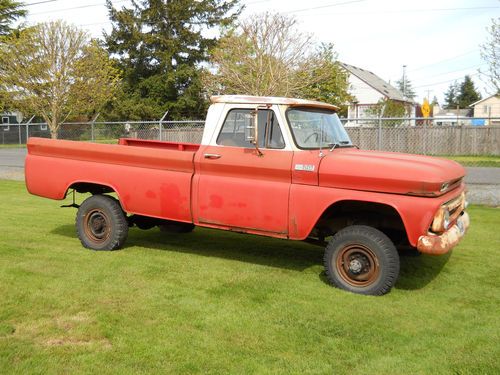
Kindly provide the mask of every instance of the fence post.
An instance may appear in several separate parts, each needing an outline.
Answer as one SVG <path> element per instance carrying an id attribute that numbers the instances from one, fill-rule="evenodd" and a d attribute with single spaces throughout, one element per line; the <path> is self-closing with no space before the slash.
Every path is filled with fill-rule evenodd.
<path id="1" fill-rule="evenodd" d="M 378 130 L 378 149 L 379 151 L 382 150 L 382 118 L 383 118 L 386 106 L 385 104 L 384 104 L 381 109 L 379 117 Z"/>
<path id="2" fill-rule="evenodd" d="M 424 121 L 423 126 L 423 155 L 426 155 L 426 130 L 428 122 L 427 117 Z"/>
<path id="3" fill-rule="evenodd" d="M 100 114 L 101 113 L 97 113 L 97 114 L 93 119 L 91 122 L 91 141 L 93 142 L 95 141 L 94 132 L 94 126 L 96 121 Z"/>
<path id="4" fill-rule="evenodd" d="M 162 141 L 163 139 L 162 132 L 163 134 L 163 122 L 166 117 L 168 114 L 169 110 L 167 110 L 159 121 L 159 140 Z"/>
<path id="5" fill-rule="evenodd" d="M 32 121 L 34 119 L 35 115 L 33 115 L 28 121 L 25 125 L 26 125 L 26 144 L 28 143 L 29 133 L 29 125 Z"/>

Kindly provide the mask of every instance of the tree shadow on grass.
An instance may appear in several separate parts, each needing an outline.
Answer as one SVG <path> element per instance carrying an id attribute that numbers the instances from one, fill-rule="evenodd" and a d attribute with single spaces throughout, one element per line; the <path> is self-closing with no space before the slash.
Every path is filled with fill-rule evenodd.
<path id="1" fill-rule="evenodd" d="M 204 228 L 197 228 L 191 233 L 184 234 L 164 233 L 155 228 L 145 231 L 132 227 L 124 247 L 125 250 L 134 246 L 157 250 L 193 254 L 201 256 L 220 258 L 285 269 L 303 271 L 313 266 L 323 265 L 324 248 L 298 241 L 290 241 L 259 236 Z M 439 274 L 449 259 L 450 253 L 440 256 L 400 256 L 401 263 L 400 276 L 394 288 L 405 290 L 414 290 L 423 288 Z M 79 245 L 73 225 L 63 225 L 54 229 L 51 233 L 75 239 L 75 243 Z M 323 271 L 318 276 L 324 283 L 329 284 Z"/>
<path id="2" fill-rule="evenodd" d="M 192 233 L 182 234 L 160 232 L 157 228 L 144 231 L 132 227 L 123 249 L 124 251 L 134 246 L 156 250 L 192 254 L 201 256 L 221 258 L 272 267 L 298 271 L 304 271 L 310 267 L 322 264 L 323 248 L 302 242 L 285 240 L 204 228 L 196 228 Z M 63 225 L 51 230 L 52 234 L 73 238 L 80 245 L 73 225 Z"/>

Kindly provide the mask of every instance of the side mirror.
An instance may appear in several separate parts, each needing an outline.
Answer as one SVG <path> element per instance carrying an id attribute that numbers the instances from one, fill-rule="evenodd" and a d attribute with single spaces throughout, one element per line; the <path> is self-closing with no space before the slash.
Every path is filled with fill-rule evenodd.
<path id="1" fill-rule="evenodd" d="M 255 110 L 250 112 L 250 116 L 246 119 L 249 121 L 245 124 L 245 140 L 250 143 L 256 145 L 258 141 L 258 111 L 257 109 Z"/>

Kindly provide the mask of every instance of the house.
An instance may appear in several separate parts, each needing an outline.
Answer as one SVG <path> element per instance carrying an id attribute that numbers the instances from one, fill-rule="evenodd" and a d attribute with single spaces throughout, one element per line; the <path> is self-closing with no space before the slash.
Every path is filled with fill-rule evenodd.
<path id="1" fill-rule="evenodd" d="M 373 118 L 374 116 L 372 109 L 376 106 L 379 101 L 387 99 L 404 104 L 407 109 L 407 114 L 411 117 L 415 117 L 415 103 L 410 99 L 404 97 L 403 93 L 370 71 L 343 63 L 339 64 L 348 72 L 349 76 L 348 80 L 350 88 L 349 93 L 355 98 L 348 106 L 348 118 Z"/>
<path id="2" fill-rule="evenodd" d="M 473 112 L 469 109 L 451 109 L 441 108 L 438 104 L 433 107 L 433 124 L 439 126 L 446 126 L 467 125 L 471 125 L 471 119 L 470 117 Z"/>
<path id="3" fill-rule="evenodd" d="M 469 107 L 473 109 L 473 117 L 475 118 L 484 119 L 484 125 L 500 125 L 500 95 L 496 95 L 492 95 L 488 97 L 471 104 Z"/>
<path id="4" fill-rule="evenodd" d="M 27 130 L 26 123 L 29 118 L 24 118 L 20 112 L 0 112 L 1 123 L 0 124 L 0 144 L 10 144 L 25 143 L 28 135 Z M 31 124 L 29 127 L 29 135 L 38 136 L 45 136 L 48 132 L 47 124 L 43 123 L 39 124 Z"/>
<path id="5" fill-rule="evenodd" d="M 14 112 L 3 112 L 5 113 L 0 113 L 1 119 L 1 124 L 2 128 L 4 131 L 8 131 L 11 124 L 16 125 L 14 124 L 18 124 L 18 119 L 17 121 L 18 113 Z"/>

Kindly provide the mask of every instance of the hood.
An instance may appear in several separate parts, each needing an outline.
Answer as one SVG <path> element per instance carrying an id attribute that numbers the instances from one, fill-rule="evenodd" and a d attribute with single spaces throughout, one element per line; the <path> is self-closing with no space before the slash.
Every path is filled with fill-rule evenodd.
<path id="1" fill-rule="evenodd" d="M 385 152 L 360 150 L 353 148 L 344 148 L 331 151 L 322 159 L 319 169 L 319 185 L 327 187 L 404 194 L 427 196 L 439 196 L 451 190 L 460 185 L 462 179 L 465 175 L 465 169 L 459 164 L 453 161 L 439 158 L 419 155 Z"/>

